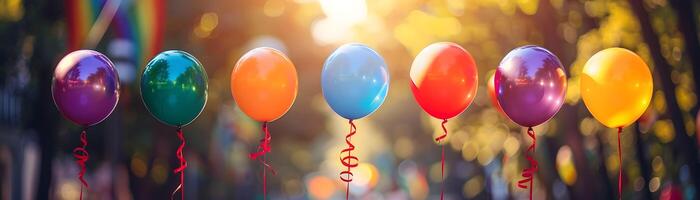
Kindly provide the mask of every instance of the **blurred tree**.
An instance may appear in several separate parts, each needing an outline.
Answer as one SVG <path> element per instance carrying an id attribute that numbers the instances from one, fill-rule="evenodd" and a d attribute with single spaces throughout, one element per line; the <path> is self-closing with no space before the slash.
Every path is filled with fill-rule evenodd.
<path id="1" fill-rule="evenodd" d="M 693 8 L 695 8 L 694 1 L 684 0 L 670 0 L 669 2 L 676 12 L 677 25 L 680 31 L 683 35 L 686 55 L 689 57 L 693 70 L 693 74 L 695 85 L 695 91 L 697 92 L 700 88 L 700 41 L 698 38 L 697 21 L 694 13 Z"/>
<path id="2" fill-rule="evenodd" d="M 39 134 L 40 156 L 39 177 L 40 177 L 36 199 L 50 199 L 50 191 L 53 173 L 52 163 L 55 158 L 57 148 L 56 144 L 57 138 L 57 122 L 58 116 L 53 104 L 51 93 L 52 77 L 57 55 L 61 55 L 62 47 L 60 42 L 55 41 L 61 41 L 60 27 L 59 24 L 62 14 L 62 9 L 55 9 L 62 6 L 60 1 L 25 0 L 23 5 L 26 9 L 26 15 L 18 22 L 17 28 L 9 31 L 17 32 L 16 39 L 11 41 L 22 41 L 33 40 L 27 45 L 32 45 L 30 52 L 26 52 L 28 61 L 31 71 L 31 88 L 35 88 L 34 92 L 29 94 L 27 98 L 29 102 L 25 109 L 28 113 L 24 126 L 29 130 L 35 131 Z M 10 50 L 17 52 L 19 48 Z"/>
<path id="3" fill-rule="evenodd" d="M 651 170 L 649 164 L 650 163 L 648 157 L 648 151 L 646 147 L 645 141 L 642 140 L 644 136 L 640 130 L 640 126 L 638 122 L 634 124 L 635 128 L 635 133 L 637 137 L 635 137 L 635 149 L 637 158 L 640 164 L 640 172 L 645 183 L 651 180 Z M 651 199 L 652 197 L 651 193 L 649 189 L 649 184 L 643 184 L 640 191 L 644 194 L 645 199 Z"/>
<path id="4" fill-rule="evenodd" d="M 673 147 L 674 155 L 678 155 L 682 161 L 680 163 L 688 163 L 690 170 L 690 175 L 694 181 L 696 191 L 700 191 L 700 184 L 696 182 L 700 179 L 700 166 L 698 162 L 698 155 L 696 145 L 696 140 L 690 138 L 686 131 L 682 113 L 675 94 L 676 88 L 671 76 L 672 67 L 665 59 L 661 52 L 661 45 L 658 37 L 651 24 L 650 16 L 645 8 L 642 0 L 629 0 L 631 8 L 638 18 L 640 25 L 642 34 L 645 42 L 649 47 L 650 52 L 653 59 L 654 69 L 657 75 L 655 77 L 661 84 L 662 90 L 666 92 L 665 99 L 667 109 L 667 113 L 671 119 L 676 135 Z M 677 175 L 673 175 L 673 181 L 678 182 Z"/>

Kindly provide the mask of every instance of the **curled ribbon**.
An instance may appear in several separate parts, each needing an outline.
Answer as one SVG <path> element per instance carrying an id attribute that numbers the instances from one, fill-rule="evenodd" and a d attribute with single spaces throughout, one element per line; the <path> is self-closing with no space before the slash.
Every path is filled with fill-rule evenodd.
<path id="1" fill-rule="evenodd" d="M 356 127 L 353 122 L 353 120 L 349 120 L 350 132 L 346 135 L 345 140 L 348 147 L 344 149 L 340 152 L 341 155 L 340 160 L 343 166 L 347 166 L 347 170 L 340 172 L 340 179 L 347 183 L 346 190 L 346 200 L 349 199 L 349 190 L 350 185 L 349 185 L 353 178 L 353 174 L 350 169 L 357 167 L 359 165 L 359 161 L 358 157 L 351 155 L 351 151 L 355 150 L 355 147 L 350 140 L 352 136 L 356 133 Z M 347 152 L 347 156 L 342 157 L 342 154 Z"/>
<path id="2" fill-rule="evenodd" d="M 533 181 L 534 176 L 538 169 L 538 163 L 532 154 L 534 154 L 536 145 L 536 136 L 534 130 L 530 126 L 527 131 L 528 135 L 532 140 L 532 144 L 528 148 L 526 153 L 525 151 L 526 159 L 530 162 L 530 167 L 523 170 L 522 174 L 520 175 L 524 178 L 518 182 L 518 187 L 524 189 L 529 188 L 529 199 L 532 199 L 533 184 L 534 180 Z M 525 185 L 529 182 L 529 186 Z"/>
<path id="3" fill-rule="evenodd" d="M 82 200 L 83 196 L 82 188 L 84 187 L 89 189 L 89 187 L 87 183 L 84 179 L 84 175 L 86 171 L 86 163 L 89 159 L 89 155 L 86 149 L 86 147 L 88 144 L 86 131 L 84 128 L 80 135 L 81 146 L 77 147 L 73 149 L 73 155 L 76 160 L 76 162 L 80 167 L 80 171 L 78 177 L 82 184 L 81 186 L 80 193 L 80 199 Z"/>
<path id="4" fill-rule="evenodd" d="M 623 171 L 622 164 L 622 156 L 621 139 L 622 127 L 618 127 L 618 149 L 619 165 L 618 184 L 618 199 L 621 199 L 622 191 L 622 175 Z"/>
<path id="5" fill-rule="evenodd" d="M 443 143 L 442 147 L 441 166 L 441 172 L 442 182 L 440 198 L 442 200 L 444 197 L 444 176 L 445 156 L 445 146 Z M 443 130 L 443 134 L 435 138 L 435 141 L 439 143 L 447 137 L 447 130 L 445 126 L 446 122 L 447 124 L 447 119 L 443 119 L 441 126 Z"/>
<path id="6" fill-rule="evenodd" d="M 270 144 L 271 140 L 271 136 L 268 129 L 267 122 L 263 122 L 262 129 L 265 135 L 260 141 L 259 145 L 257 148 L 257 152 L 251 153 L 249 155 L 249 159 L 254 160 L 259 160 L 264 167 L 263 172 L 263 199 L 266 199 L 266 170 L 270 170 L 275 176 L 276 172 L 265 159 L 265 154 L 271 152 L 271 146 Z"/>
<path id="7" fill-rule="evenodd" d="M 176 152 L 176 156 L 180 162 L 180 166 L 173 171 L 175 174 L 180 173 L 180 182 L 176 189 L 175 189 L 171 195 L 171 199 L 174 199 L 174 197 L 178 190 L 182 191 L 181 192 L 181 199 L 185 200 L 184 199 L 184 171 L 187 166 L 187 163 L 184 157 L 183 152 L 186 143 L 181 127 L 178 127 L 177 131 L 177 135 L 180 140 L 181 140 L 181 143 Z"/>

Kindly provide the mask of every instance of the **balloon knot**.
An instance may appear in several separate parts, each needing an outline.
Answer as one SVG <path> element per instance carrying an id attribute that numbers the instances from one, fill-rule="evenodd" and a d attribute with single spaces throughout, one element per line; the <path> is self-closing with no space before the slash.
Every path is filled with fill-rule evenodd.
<path id="1" fill-rule="evenodd" d="M 440 198 L 441 200 L 444 199 L 444 191 L 445 189 L 444 182 L 445 154 L 445 146 L 443 143 L 442 147 L 441 162 L 441 181 L 442 179 Z M 447 129 L 445 125 L 448 121 L 447 119 L 443 119 L 442 124 L 441 122 L 441 127 L 444 133 L 436 138 L 435 139 L 436 142 L 440 142 L 446 138 L 447 136 Z"/>
<path id="2" fill-rule="evenodd" d="M 443 131 L 443 134 L 435 138 L 436 143 L 441 141 L 447 137 L 447 130 L 445 124 L 449 121 L 446 119 L 444 119 L 441 124 L 441 127 Z"/>
<path id="3" fill-rule="evenodd" d="M 622 154 L 621 141 L 622 127 L 618 127 L 618 136 L 617 140 L 618 144 L 618 152 L 619 164 L 618 183 L 618 199 L 621 199 L 622 193 L 622 176 L 623 172 L 622 161 Z"/>
<path id="4" fill-rule="evenodd" d="M 186 140 L 185 139 L 182 131 L 180 127 L 179 126 L 177 130 L 177 134 L 178 138 L 182 141 L 176 152 L 176 157 L 178 158 L 180 165 L 180 166 L 172 171 L 176 174 L 180 172 L 180 183 L 172 193 L 171 195 L 171 199 L 174 199 L 174 195 L 178 192 L 176 191 L 181 191 L 181 198 L 184 200 L 184 171 L 186 167 L 187 169 L 187 163 L 184 156 L 183 151 L 186 144 Z"/>
<path id="5" fill-rule="evenodd" d="M 260 159 L 268 153 L 271 152 L 271 135 L 269 131 L 267 122 L 263 122 L 262 129 L 264 133 L 264 137 L 261 139 L 259 144 L 257 148 L 257 151 L 249 154 L 249 159 L 254 160 L 260 160 L 260 161 L 268 170 L 272 171 L 273 175 L 277 173 L 275 171 L 268 162 L 263 159 Z"/>
<path id="6" fill-rule="evenodd" d="M 257 148 L 257 151 L 249 154 L 249 159 L 254 160 L 259 160 L 264 167 L 263 172 L 263 199 L 266 199 L 267 187 L 266 188 L 267 183 L 267 179 L 266 170 L 270 170 L 273 175 L 276 175 L 276 171 L 274 169 L 264 158 L 267 153 L 271 152 L 271 135 L 269 131 L 267 122 L 263 122 L 262 127 L 264 134 L 263 140 L 262 138 Z"/>
<path id="7" fill-rule="evenodd" d="M 83 129 L 83 130 L 80 135 L 80 140 L 81 144 L 80 146 L 73 149 L 73 155 L 76 160 L 76 162 L 80 167 L 80 171 L 78 175 L 78 177 L 81 183 L 82 183 L 80 193 L 80 198 L 81 200 L 83 196 L 82 187 L 89 188 L 89 187 L 88 183 L 84 180 L 84 175 L 86 171 L 86 163 L 89 159 L 89 155 L 86 149 L 87 145 L 88 145 L 86 129 Z"/>
<path id="8" fill-rule="evenodd" d="M 524 189 L 530 188 L 529 196 L 532 200 L 532 189 L 534 180 L 533 179 L 535 174 L 538 170 L 538 163 L 532 154 L 534 154 L 536 145 L 536 136 L 534 130 L 530 126 L 527 131 L 528 135 L 532 140 L 532 144 L 528 148 L 526 153 L 525 151 L 526 159 L 530 162 L 530 167 L 523 170 L 521 174 L 522 178 L 518 183 L 518 187 Z"/>
<path id="9" fill-rule="evenodd" d="M 343 166 L 347 167 L 347 170 L 342 171 L 340 174 L 340 179 L 347 183 L 346 196 L 347 200 L 349 196 L 349 184 L 353 179 L 353 174 L 350 169 L 357 167 L 359 164 L 359 158 L 350 154 L 356 148 L 351 142 L 351 138 L 356 132 L 356 127 L 353 122 L 353 120 L 349 120 L 350 132 L 346 135 L 345 140 L 348 147 L 340 151 L 341 156 L 340 160 Z M 341 155 L 347 152 L 347 156 L 343 156 Z"/>

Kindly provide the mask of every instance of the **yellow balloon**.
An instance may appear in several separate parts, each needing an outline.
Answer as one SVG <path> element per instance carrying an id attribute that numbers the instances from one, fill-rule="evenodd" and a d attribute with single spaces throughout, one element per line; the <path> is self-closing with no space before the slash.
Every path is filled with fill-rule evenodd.
<path id="1" fill-rule="evenodd" d="M 637 120 L 645 111 L 650 103 L 653 91 L 653 82 L 651 73 L 646 63 L 636 54 L 629 50 L 621 48 L 608 48 L 597 53 L 588 60 L 583 69 L 583 73 L 581 77 L 580 91 L 585 105 L 595 118 L 606 126 L 612 128 L 617 128 L 626 126 Z"/>

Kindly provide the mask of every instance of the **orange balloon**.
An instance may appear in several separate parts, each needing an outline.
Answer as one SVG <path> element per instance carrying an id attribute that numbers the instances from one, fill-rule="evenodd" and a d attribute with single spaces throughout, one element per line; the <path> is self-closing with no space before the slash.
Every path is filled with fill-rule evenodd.
<path id="1" fill-rule="evenodd" d="M 507 116 L 500 105 L 498 101 L 495 89 L 495 81 L 494 83 L 495 74 L 492 74 L 489 79 L 487 83 L 487 87 L 490 99 L 494 107 L 496 107 L 499 112 L 505 116 Z"/>
<path id="2" fill-rule="evenodd" d="M 584 104 L 595 118 L 607 127 L 614 128 L 624 127 L 636 121 L 647 109 L 651 102 L 653 91 L 653 78 L 649 67 L 639 55 L 627 49 L 614 47 L 602 50 L 592 56 L 586 63 L 583 68 L 580 81 L 580 91 Z"/>
<path id="3" fill-rule="evenodd" d="M 474 60 L 468 52 L 457 44 L 446 42 L 442 42 L 432 44 L 425 48 L 418 54 L 413 62 L 410 70 L 411 88 L 415 98 L 418 103 L 427 113 L 436 118 L 441 119 L 449 119 L 463 112 L 472 102 L 476 94 L 478 83 L 478 78 L 476 65 Z"/>
<path id="4" fill-rule="evenodd" d="M 241 110 L 250 117 L 258 121 L 265 122 L 270 122 L 279 118 L 287 112 L 295 100 L 298 90 L 298 82 L 296 70 L 292 62 L 281 52 L 271 48 L 265 47 L 260 47 L 252 50 L 248 52 L 239 59 L 231 74 L 231 91 L 234 99 Z"/>

